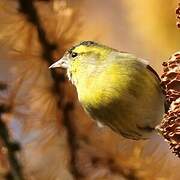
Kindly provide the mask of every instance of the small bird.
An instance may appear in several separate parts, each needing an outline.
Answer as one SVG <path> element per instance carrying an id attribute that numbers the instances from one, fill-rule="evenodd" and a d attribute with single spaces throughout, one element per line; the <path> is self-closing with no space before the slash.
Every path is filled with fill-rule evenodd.
<path id="1" fill-rule="evenodd" d="M 127 138 L 136 140 L 149 138 L 155 130 L 155 128 L 160 122 L 165 111 L 164 106 L 165 101 L 161 86 L 159 77 L 153 68 L 148 65 L 148 62 L 133 55 L 125 52 L 120 52 L 117 50 L 92 41 L 83 41 L 66 51 L 64 55 L 61 59 L 50 66 L 49 68 L 55 68 L 59 67 L 67 69 L 67 75 L 70 81 L 75 85 L 78 94 L 78 98 L 86 112 L 96 121 L 100 122 L 101 124 L 106 125 L 116 132 Z"/>

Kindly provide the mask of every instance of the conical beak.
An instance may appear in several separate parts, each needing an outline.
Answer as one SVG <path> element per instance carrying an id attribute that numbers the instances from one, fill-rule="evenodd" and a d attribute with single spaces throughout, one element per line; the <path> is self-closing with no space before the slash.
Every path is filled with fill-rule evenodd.
<path id="1" fill-rule="evenodd" d="M 50 69 L 54 68 L 58 68 L 58 67 L 67 69 L 68 67 L 68 59 L 66 57 L 62 57 L 62 58 L 53 64 L 49 67 Z"/>

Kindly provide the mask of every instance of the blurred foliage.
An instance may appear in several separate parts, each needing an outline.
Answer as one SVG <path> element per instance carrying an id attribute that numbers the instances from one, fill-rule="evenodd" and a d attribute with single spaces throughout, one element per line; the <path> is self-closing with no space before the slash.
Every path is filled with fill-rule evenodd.
<path id="1" fill-rule="evenodd" d="M 134 24 L 133 29 L 135 31 L 141 36 L 141 38 L 145 39 L 148 44 L 147 45 L 147 49 L 149 46 L 149 48 L 153 47 L 154 49 L 158 48 L 159 53 L 161 53 L 165 56 L 169 55 L 178 50 L 179 49 L 179 45 L 180 39 L 179 31 L 176 27 L 175 9 L 177 6 L 177 1 L 175 0 L 169 0 L 165 1 L 161 0 L 152 0 L 147 2 L 143 0 L 139 0 L 138 2 L 134 0 L 130 1 L 126 1 L 128 5 L 128 7 L 130 14 L 130 21 Z"/>

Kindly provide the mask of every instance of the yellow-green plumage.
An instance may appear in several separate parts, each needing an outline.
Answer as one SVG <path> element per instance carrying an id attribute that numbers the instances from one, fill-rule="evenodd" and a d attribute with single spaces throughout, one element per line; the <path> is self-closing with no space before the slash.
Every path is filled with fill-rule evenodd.
<path id="1" fill-rule="evenodd" d="M 143 139 L 148 137 L 152 132 L 161 119 L 164 111 L 164 99 L 160 85 L 159 80 L 155 74 L 147 68 L 145 61 L 141 60 L 130 54 L 118 52 L 117 50 L 92 42 L 84 42 L 70 49 L 65 55 L 68 60 L 68 75 L 76 87 L 77 89 L 79 99 L 85 109 L 90 115 L 94 119 L 101 122 L 103 124 L 107 125 L 120 134 L 128 138 L 135 139 Z M 74 59 L 69 54 L 76 51 L 77 55 Z"/>

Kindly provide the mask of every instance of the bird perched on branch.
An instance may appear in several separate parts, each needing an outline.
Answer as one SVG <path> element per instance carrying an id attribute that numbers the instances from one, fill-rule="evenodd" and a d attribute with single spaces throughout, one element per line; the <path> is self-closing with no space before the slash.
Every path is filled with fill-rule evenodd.
<path id="1" fill-rule="evenodd" d="M 92 41 L 84 41 L 74 46 L 65 52 L 64 56 L 58 61 L 49 67 L 51 68 L 55 68 L 59 67 L 67 69 L 67 75 L 69 79 L 75 86 L 77 90 L 79 100 L 84 108 L 93 119 L 109 127 L 123 136 L 132 139 L 146 139 L 154 132 L 155 128 L 161 121 L 164 111 L 164 96 L 160 84 L 160 80 L 156 72 L 149 66 L 147 61 L 140 59 L 133 55 L 128 53 L 118 51 L 109 47 L 97 43 Z"/>

